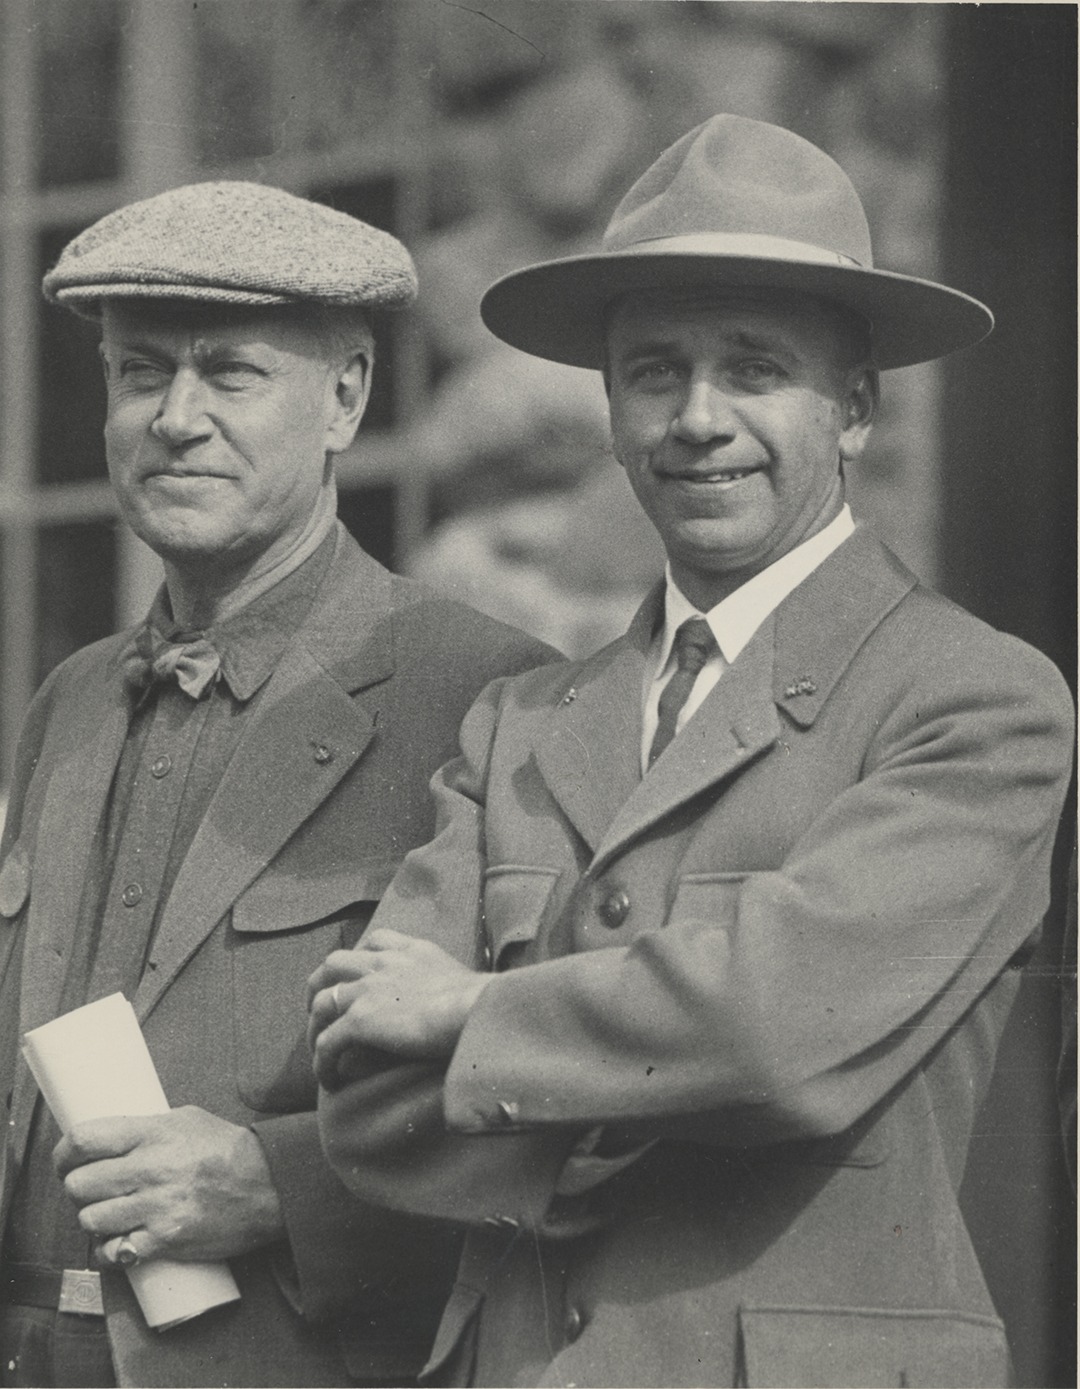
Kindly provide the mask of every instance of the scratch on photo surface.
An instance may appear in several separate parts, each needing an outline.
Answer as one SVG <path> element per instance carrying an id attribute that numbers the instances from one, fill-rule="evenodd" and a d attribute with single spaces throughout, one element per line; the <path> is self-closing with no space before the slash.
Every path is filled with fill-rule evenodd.
<path id="1" fill-rule="evenodd" d="M 442 0 L 443 4 L 477 15 L 485 19 L 509 33 L 520 39 L 524 42 L 541 56 L 546 58 L 546 53 L 518 32 L 483 11 L 459 3 L 455 0 Z"/>

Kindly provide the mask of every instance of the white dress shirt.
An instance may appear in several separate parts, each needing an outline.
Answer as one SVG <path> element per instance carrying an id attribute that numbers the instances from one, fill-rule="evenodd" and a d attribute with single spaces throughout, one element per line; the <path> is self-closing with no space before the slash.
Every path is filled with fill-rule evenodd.
<path id="1" fill-rule="evenodd" d="M 720 649 L 702 667 L 677 721 L 676 734 L 683 728 L 768 615 L 853 532 L 856 526 L 847 503 L 832 522 L 746 582 L 707 613 L 700 613 L 677 587 L 667 565 L 664 622 L 653 642 L 647 667 L 649 673 L 644 687 L 641 762 L 643 776 L 648 767 L 648 758 L 658 721 L 658 706 L 661 693 L 675 671 L 674 638 L 679 626 L 690 617 L 705 617 Z"/>

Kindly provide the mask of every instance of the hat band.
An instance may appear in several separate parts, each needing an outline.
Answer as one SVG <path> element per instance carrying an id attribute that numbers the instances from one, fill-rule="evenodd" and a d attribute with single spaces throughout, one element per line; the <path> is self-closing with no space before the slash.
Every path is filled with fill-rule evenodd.
<path id="1" fill-rule="evenodd" d="M 740 257 L 863 268 L 860 262 L 852 257 L 808 243 L 760 234 L 744 233 L 704 233 L 637 241 L 625 246 L 605 246 L 604 250 L 613 254 L 680 254 Z"/>

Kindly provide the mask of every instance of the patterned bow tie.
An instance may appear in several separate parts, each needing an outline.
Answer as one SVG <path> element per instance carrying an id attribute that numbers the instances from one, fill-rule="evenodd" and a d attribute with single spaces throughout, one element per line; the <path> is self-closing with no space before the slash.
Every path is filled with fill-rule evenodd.
<path id="1" fill-rule="evenodd" d="M 186 641 L 168 641 L 149 622 L 140 631 L 122 655 L 125 684 L 135 692 L 141 692 L 156 683 L 165 683 L 175 680 L 181 690 L 196 701 L 220 678 L 221 657 L 209 640 L 200 635 Z"/>

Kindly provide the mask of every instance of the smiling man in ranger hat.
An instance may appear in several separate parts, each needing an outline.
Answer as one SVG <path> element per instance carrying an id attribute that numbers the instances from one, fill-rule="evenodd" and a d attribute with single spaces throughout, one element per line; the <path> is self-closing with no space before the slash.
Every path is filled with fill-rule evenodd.
<path id="1" fill-rule="evenodd" d="M 395 577 L 361 551 L 337 520 L 333 457 L 351 444 L 367 403 L 373 363 L 371 314 L 408 305 L 417 290 L 409 254 L 395 238 L 352 217 L 267 186 L 226 181 L 178 188 L 112 213 L 72 241 L 44 282 L 48 297 L 102 322 L 108 470 L 124 519 L 164 559 L 165 583 L 143 625 L 80 651 L 51 674 L 30 710 L 19 751 L 0 861 L 0 1090 L 8 1099 L 0 1321 L 0 1378 L 7 1385 L 315 1385 L 409 1382 L 426 1356 L 457 1255 L 453 1237 L 416 1229 L 348 1194 L 323 1160 L 315 1120 L 316 1089 L 304 1045 L 303 981 L 331 947 L 354 943 L 404 852 L 432 834 L 428 779 L 454 749 L 462 715 L 490 678 L 532 666 L 552 653 L 522 635 Z M 119 990 L 133 1001 L 173 1112 L 76 1126 L 62 1141 L 16 1052 L 17 1033 Z M 135 1304 L 122 1266 L 156 1258 L 230 1261 L 241 1299 L 170 1330 L 150 1331 Z"/>
<path id="2" fill-rule="evenodd" d="M 668 571 L 623 638 L 593 657 L 495 683 L 467 715 L 460 754 L 434 781 L 441 833 L 407 859 L 358 949 L 334 954 L 312 978 L 312 1024 L 324 1144 L 343 1180 L 366 1198 L 467 1226 L 466 1251 L 428 1370 L 441 1383 L 606 1385 L 1005 1385 L 1009 1354 L 956 1201 L 969 1135 L 1017 983 L 1014 964 L 1047 907 L 1049 858 L 1070 769 L 1072 709 L 1061 675 L 1039 654 L 927 591 L 848 511 L 843 472 L 861 456 L 877 402 L 877 372 L 974 344 L 992 325 L 984 306 L 947 287 L 873 269 L 863 208 L 846 176 L 826 155 L 789 131 L 718 115 L 669 148 L 623 198 L 599 253 L 527 268 L 493 285 L 482 306 L 489 327 L 523 350 L 604 372 L 616 454 L 668 550 Z"/>

